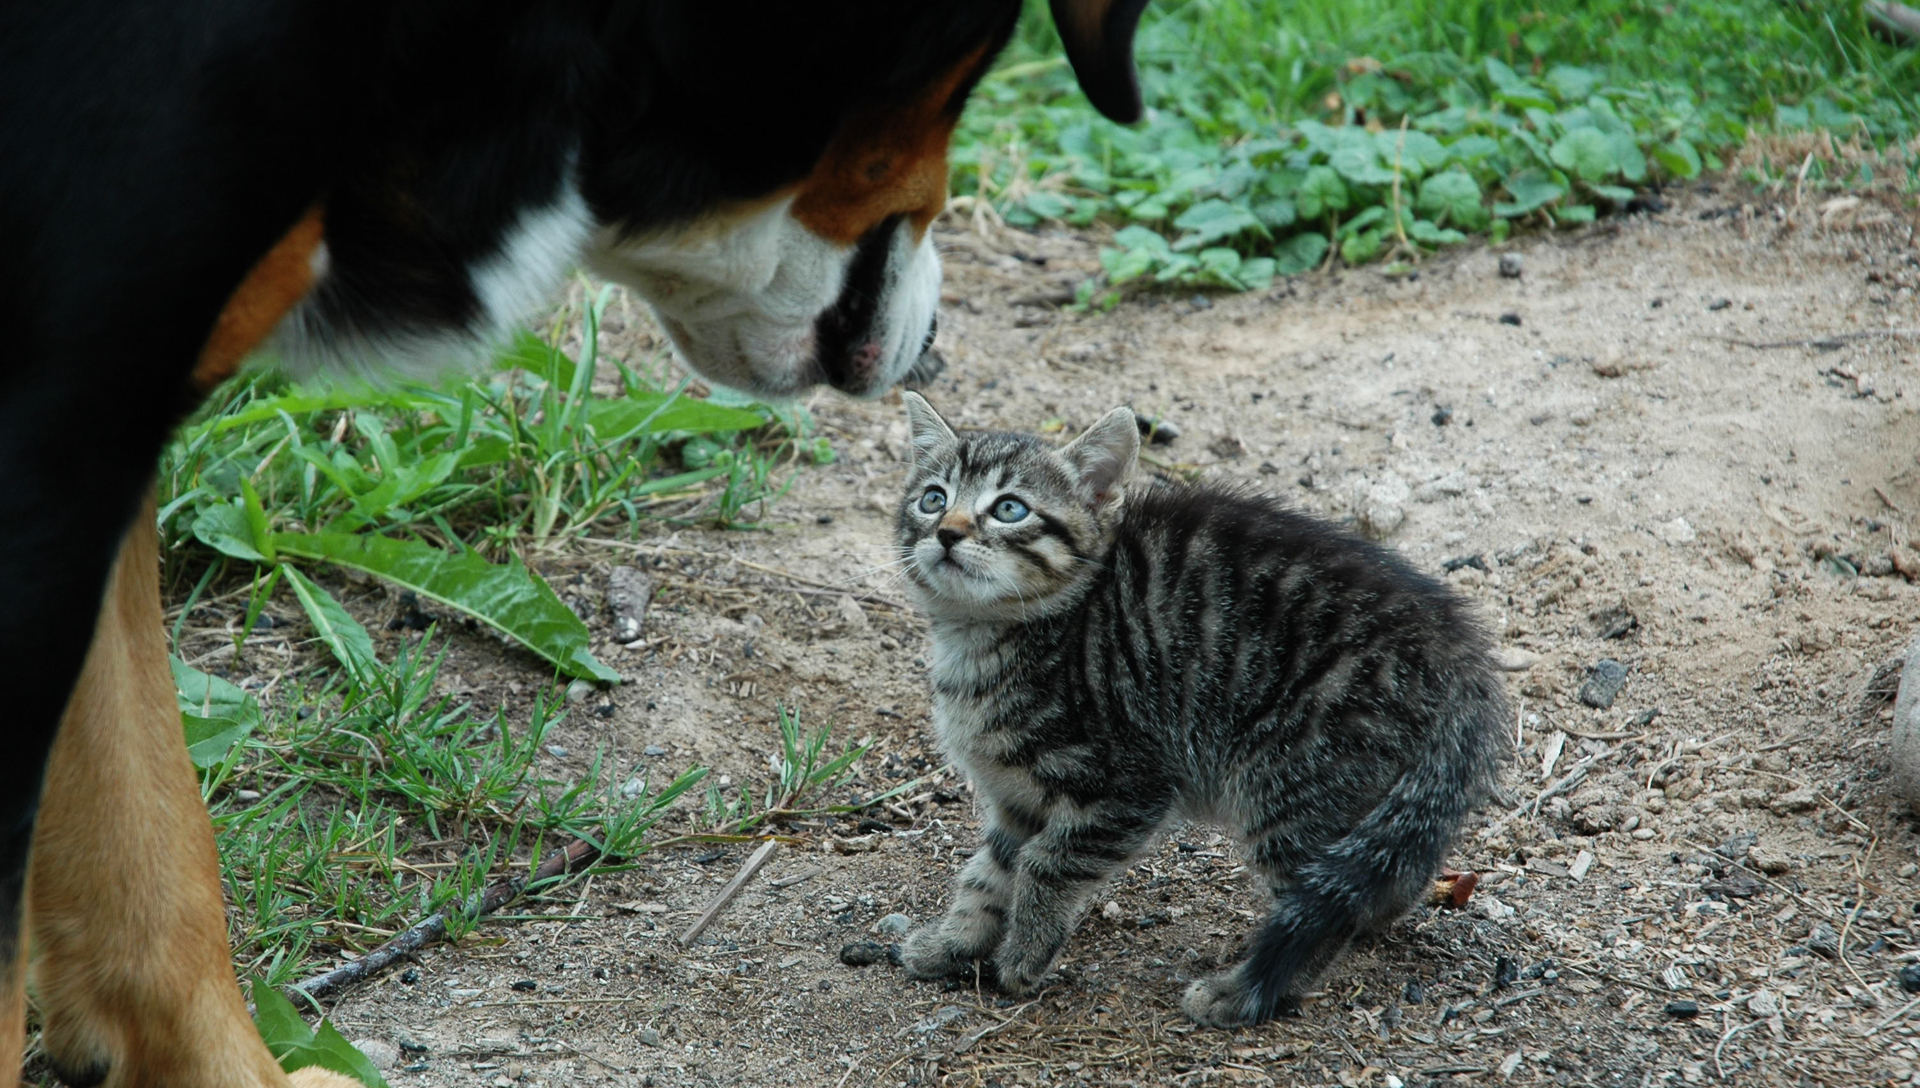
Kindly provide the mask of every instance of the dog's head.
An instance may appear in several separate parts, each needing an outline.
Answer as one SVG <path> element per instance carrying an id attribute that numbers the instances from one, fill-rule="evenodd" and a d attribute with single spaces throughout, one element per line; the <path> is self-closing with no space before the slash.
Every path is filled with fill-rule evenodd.
<path id="1" fill-rule="evenodd" d="M 697 4 L 649 5 L 612 31 L 601 100 L 595 103 L 580 169 L 582 190 L 600 226 L 588 258 L 594 270 L 634 287 L 648 298 L 690 369 L 716 382 L 770 396 L 791 395 L 822 383 L 854 395 L 877 395 L 898 381 L 933 342 L 941 277 L 929 229 L 947 199 L 948 142 L 966 99 L 1007 40 L 1020 13 L 1020 0 L 922 0 L 735 6 L 704 0 Z M 1052 0 L 1053 13 L 1075 70 L 1095 107 L 1118 121 L 1133 121 L 1141 111 L 1131 58 L 1133 32 L 1146 0 Z"/>

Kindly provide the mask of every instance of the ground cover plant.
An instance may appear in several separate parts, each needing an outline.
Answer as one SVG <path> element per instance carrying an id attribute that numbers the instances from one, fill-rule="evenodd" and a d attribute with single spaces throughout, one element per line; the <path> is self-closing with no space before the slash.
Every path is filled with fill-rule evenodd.
<path id="1" fill-rule="evenodd" d="M 1813 128 L 1885 146 L 1911 138 L 1920 65 L 1913 52 L 1874 39 L 1859 3 L 1812 5 L 1743 0 L 1671 5 L 1631 0 L 1569 5 L 1452 0 L 1283 3 L 1278 0 L 1196 0 L 1148 7 L 1136 48 L 1149 119 L 1129 130 L 1085 110 L 1046 21 L 1031 10 L 1001 66 L 983 85 L 961 128 L 953 189 L 979 214 L 996 214 L 1013 225 L 1110 223 L 1118 228 L 1103 256 L 1105 286 L 1152 282 L 1248 289 L 1339 259 L 1349 264 L 1408 258 L 1479 235 L 1498 241 L 1518 227 L 1578 224 L 1626 208 L 1648 188 L 1715 169 L 1754 132 Z"/>

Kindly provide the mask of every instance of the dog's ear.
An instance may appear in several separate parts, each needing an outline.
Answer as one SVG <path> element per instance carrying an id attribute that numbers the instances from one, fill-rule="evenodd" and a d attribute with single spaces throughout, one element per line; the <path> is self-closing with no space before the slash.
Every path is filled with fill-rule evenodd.
<path id="1" fill-rule="evenodd" d="M 1125 125 L 1139 120 L 1143 109 L 1133 61 L 1133 45 L 1136 28 L 1148 0 L 1049 0 L 1052 14 L 1069 60 L 1081 86 L 1094 106 L 1107 117 Z"/>

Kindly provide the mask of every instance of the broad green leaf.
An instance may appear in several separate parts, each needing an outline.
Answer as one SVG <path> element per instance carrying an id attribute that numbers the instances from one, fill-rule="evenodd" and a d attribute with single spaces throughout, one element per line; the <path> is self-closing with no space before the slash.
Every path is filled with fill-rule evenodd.
<path id="1" fill-rule="evenodd" d="M 289 584 L 302 605 L 321 640 L 348 671 L 357 676 L 370 676 L 378 667 L 378 659 L 367 631 L 333 596 L 290 565 L 283 568 Z"/>
<path id="2" fill-rule="evenodd" d="M 1277 270 L 1277 263 L 1273 258 L 1259 257 L 1242 261 L 1237 272 L 1238 277 L 1248 290 L 1263 290 L 1271 286 Z"/>
<path id="3" fill-rule="evenodd" d="M 1315 166 L 1308 171 L 1295 197 L 1296 205 L 1300 214 L 1309 219 L 1317 219 L 1329 211 L 1343 210 L 1349 206 L 1349 196 L 1348 191 L 1338 172 L 1328 166 Z"/>
<path id="4" fill-rule="evenodd" d="M 222 554 L 235 558 L 258 563 L 267 562 L 266 556 L 253 544 L 254 535 L 246 514 L 237 506 L 221 503 L 203 508 L 198 512 L 192 525 L 193 535 L 202 543 Z"/>
<path id="5" fill-rule="evenodd" d="M 1102 265 L 1108 275 L 1110 282 L 1116 286 L 1133 280 L 1151 271 L 1157 258 L 1155 253 L 1145 248 L 1135 248 L 1126 250 L 1103 249 L 1101 255 Z"/>
<path id="6" fill-rule="evenodd" d="M 1451 161 L 1471 166 L 1499 153 L 1500 145 L 1495 139 L 1482 135 L 1468 135 L 1446 146 L 1447 154 Z"/>
<path id="7" fill-rule="evenodd" d="M 331 562 L 386 578 L 433 600 L 479 619 L 551 662 L 571 677 L 611 682 L 621 678 L 590 654 L 588 629 L 539 577 L 513 557 L 505 566 L 496 565 L 471 552 L 447 553 L 418 542 L 367 534 L 312 534 L 278 533 L 274 539 L 280 553 Z"/>
<path id="8" fill-rule="evenodd" d="M 1376 228 L 1345 238 L 1341 244 L 1341 256 L 1348 264 L 1357 265 L 1365 263 L 1379 254 L 1383 247 L 1387 234 L 1384 228 Z"/>
<path id="9" fill-rule="evenodd" d="M 1324 258 L 1330 244 L 1327 236 L 1314 232 L 1302 232 L 1291 237 L 1276 248 L 1273 255 L 1278 273 L 1289 275 L 1302 273 L 1317 267 Z"/>
<path id="10" fill-rule="evenodd" d="M 1408 227 L 1408 235 L 1418 242 L 1435 246 L 1460 243 L 1468 236 L 1459 230 L 1440 227 L 1429 221 L 1422 219 L 1413 221 Z"/>
<path id="11" fill-rule="evenodd" d="M 1048 219 L 1060 219 L 1066 216 L 1072 208 L 1071 204 L 1059 194 L 1043 190 L 1036 190 L 1027 195 L 1024 202 L 1027 208 L 1037 216 Z"/>
<path id="12" fill-rule="evenodd" d="M 1653 155 L 1663 170 L 1674 177 L 1682 179 L 1693 179 L 1701 172 L 1702 166 L 1700 154 L 1691 142 L 1680 136 L 1654 147 Z"/>
<path id="13" fill-rule="evenodd" d="M 1478 183 L 1464 171 L 1450 170 L 1429 177 L 1421 185 L 1416 207 L 1419 212 L 1441 223 L 1458 225 L 1472 230 L 1483 226 L 1488 218 Z"/>
<path id="14" fill-rule="evenodd" d="M 1496 203 L 1494 210 L 1496 215 L 1506 218 L 1518 217 L 1564 197 L 1567 188 L 1540 171 L 1528 170 L 1506 180 L 1504 186 L 1511 197 L 1512 201 Z"/>
<path id="15" fill-rule="evenodd" d="M 1173 248 L 1164 236 L 1148 227 L 1135 225 L 1124 228 L 1117 232 L 1114 238 L 1115 244 L 1125 249 L 1145 249 L 1158 254 L 1170 254 Z"/>
<path id="16" fill-rule="evenodd" d="M 1297 218 L 1296 208 L 1293 200 L 1285 198 L 1276 198 L 1257 202 L 1252 209 L 1254 214 L 1269 231 L 1281 229 L 1293 225 Z"/>
<path id="17" fill-rule="evenodd" d="M 1381 205 L 1373 205 L 1362 210 L 1344 222 L 1336 233 L 1336 237 L 1343 239 L 1348 238 L 1385 219 L 1387 215 L 1387 209 Z"/>
<path id="18" fill-rule="evenodd" d="M 1197 256 L 1200 267 L 1218 279 L 1233 287 L 1244 289 L 1244 284 L 1240 280 L 1238 274 L 1243 261 L 1239 253 L 1229 247 L 1211 247 L 1201 251 Z"/>
<path id="19" fill-rule="evenodd" d="M 1368 146 L 1342 148 L 1330 155 L 1329 165 L 1347 180 L 1359 185 L 1391 186 L 1397 174 L 1383 163 L 1378 149 Z"/>
<path id="20" fill-rule="evenodd" d="M 317 1066 L 356 1080 L 368 1088 L 387 1088 L 387 1084 L 371 1061 L 342 1037 L 329 1021 L 323 1019 L 317 1030 L 310 1029 L 285 997 L 255 977 L 252 987 L 256 1027 L 263 1041 L 286 1073 Z"/>
<path id="21" fill-rule="evenodd" d="M 176 657 L 169 657 L 190 758 L 196 767 L 203 769 L 219 764 L 233 747 L 263 724 L 263 712 L 254 696 L 225 680 L 194 668 Z"/>
<path id="22" fill-rule="evenodd" d="M 272 547 L 269 520 L 257 491 L 247 477 L 240 477 L 239 484 L 241 495 L 242 511 L 245 517 L 252 544 L 270 563 L 275 559 Z"/>
<path id="23" fill-rule="evenodd" d="M 1591 182 L 1602 180 L 1614 175 L 1620 168 L 1613 139 L 1597 128 L 1586 126 L 1572 130 L 1555 142 L 1550 151 L 1552 162 L 1583 180 Z"/>
<path id="24" fill-rule="evenodd" d="M 1578 204 L 1574 205 L 1562 205 L 1554 208 L 1552 212 L 1555 222 L 1562 225 L 1591 223 L 1595 220 L 1596 210 L 1592 204 Z"/>
<path id="25" fill-rule="evenodd" d="M 1259 219 L 1249 209 L 1217 199 L 1209 199 L 1196 204 L 1180 215 L 1173 224 L 1177 227 L 1189 232 L 1174 243 L 1175 251 L 1194 250 L 1229 237 L 1252 231 L 1265 236 L 1265 229 Z"/>
<path id="26" fill-rule="evenodd" d="M 1375 134 L 1375 142 L 1381 162 L 1391 169 L 1398 162 L 1401 172 L 1418 178 L 1445 165 L 1448 160 L 1448 149 L 1438 140 L 1426 132 L 1410 129 L 1405 131 L 1387 130 Z"/>
<path id="27" fill-rule="evenodd" d="M 1593 193 L 1617 205 L 1623 205 L 1632 200 L 1635 194 L 1632 189 L 1621 186 L 1598 184 L 1589 187 Z"/>
<path id="28" fill-rule="evenodd" d="M 1630 132 L 1615 132 L 1608 135 L 1614 146 L 1614 158 L 1618 164 L 1621 176 L 1631 184 L 1641 184 L 1647 179 L 1647 160 L 1636 139 Z"/>
<path id="29" fill-rule="evenodd" d="M 1575 65 L 1559 64 L 1548 70 L 1544 80 L 1565 103 L 1585 100 L 1601 82 L 1601 76 L 1597 73 Z"/>
<path id="30" fill-rule="evenodd" d="M 756 429 L 768 423 L 767 415 L 751 410 L 714 404 L 702 400 L 647 391 L 624 398 L 588 401 L 586 417 L 595 434 L 603 441 L 671 432 L 721 433 Z"/>

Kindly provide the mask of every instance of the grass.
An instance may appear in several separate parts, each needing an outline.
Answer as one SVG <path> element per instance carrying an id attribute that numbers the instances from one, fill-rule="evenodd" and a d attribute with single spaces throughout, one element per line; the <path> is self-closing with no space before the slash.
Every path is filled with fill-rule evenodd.
<path id="1" fill-rule="evenodd" d="M 1096 117 L 1076 90 L 1041 4 L 1031 4 L 1014 43 L 971 104 L 956 142 L 955 192 L 976 212 L 1017 225 L 1107 223 L 1119 228 L 1103 257 L 1105 277 L 1082 295 L 1112 301 L 1111 288 L 1135 281 L 1245 289 L 1328 263 L 1410 259 L 1476 235 L 1499 241 L 1514 229 L 1584 223 L 1627 207 L 1640 191 L 1716 169 L 1754 133 L 1816 128 L 1885 148 L 1912 139 L 1920 80 L 1920 53 L 1875 40 L 1856 1 L 1827 8 L 1759 0 L 1678 3 L 1608 0 L 1574 6 L 1464 0 L 1189 0 L 1149 5 L 1136 46 L 1148 120 L 1128 129 Z"/>

